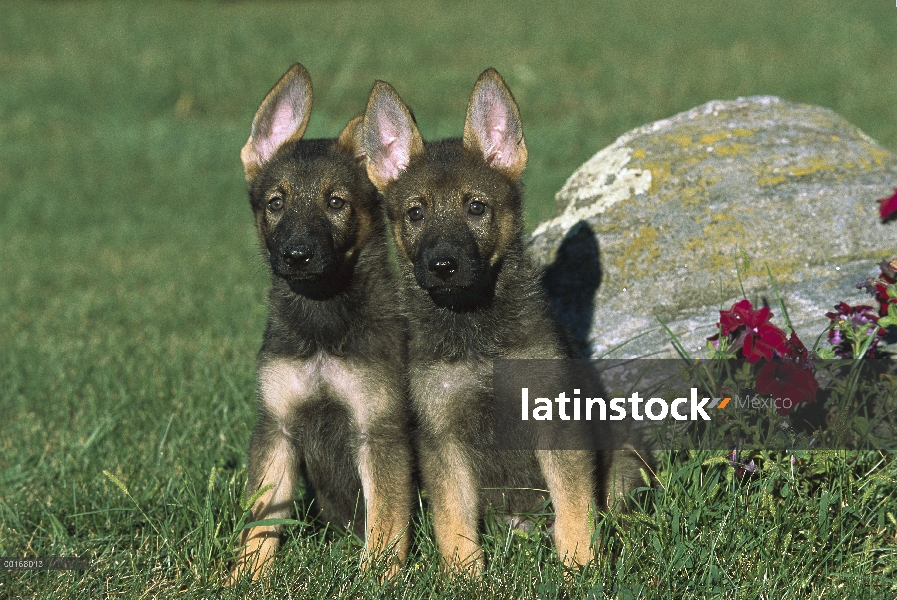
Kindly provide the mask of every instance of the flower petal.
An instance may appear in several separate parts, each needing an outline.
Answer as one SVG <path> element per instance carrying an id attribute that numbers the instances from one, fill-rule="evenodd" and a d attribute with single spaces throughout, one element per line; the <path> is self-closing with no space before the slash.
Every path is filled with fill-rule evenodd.
<path id="1" fill-rule="evenodd" d="M 897 210 L 897 188 L 895 188 L 895 194 L 887 198 L 881 199 L 877 201 L 879 203 L 880 217 L 883 221 L 889 219 Z"/>

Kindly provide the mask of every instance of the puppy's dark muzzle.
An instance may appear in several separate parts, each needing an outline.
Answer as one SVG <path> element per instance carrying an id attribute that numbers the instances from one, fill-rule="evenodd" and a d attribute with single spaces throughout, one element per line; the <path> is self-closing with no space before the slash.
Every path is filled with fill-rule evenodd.
<path id="1" fill-rule="evenodd" d="M 286 282 L 294 293 L 313 299 L 324 300 L 345 289 L 351 279 L 338 257 L 338 250 L 333 247 L 332 240 L 325 238 L 304 236 L 290 241 L 271 251 L 271 266 L 275 275 Z"/>
<path id="2" fill-rule="evenodd" d="M 330 240 L 307 236 L 297 237 L 271 249 L 271 263 L 272 269 L 276 275 L 288 281 L 312 280 L 327 276 L 339 267 L 335 251 Z"/>
<path id="3" fill-rule="evenodd" d="M 282 257 L 284 264 L 292 271 L 299 271 L 308 266 L 314 256 L 313 250 L 306 245 L 301 245 L 296 247 L 284 250 Z"/>
<path id="4" fill-rule="evenodd" d="M 481 262 L 474 242 L 462 235 L 451 239 L 434 237 L 422 244 L 414 264 L 414 275 L 419 285 L 434 294 L 458 294 L 477 286 L 481 275 Z"/>
<path id="5" fill-rule="evenodd" d="M 489 275 L 484 270 L 475 247 L 471 244 L 455 243 L 444 243 L 438 243 L 428 249 L 424 249 L 415 265 L 415 276 L 419 285 L 428 292 L 432 301 L 438 306 L 453 310 L 473 310 L 489 301 Z"/>
<path id="6" fill-rule="evenodd" d="M 458 262 L 456 259 L 449 257 L 440 257 L 438 258 L 431 258 L 428 262 L 428 270 L 437 277 L 444 281 L 448 281 L 458 270 Z"/>

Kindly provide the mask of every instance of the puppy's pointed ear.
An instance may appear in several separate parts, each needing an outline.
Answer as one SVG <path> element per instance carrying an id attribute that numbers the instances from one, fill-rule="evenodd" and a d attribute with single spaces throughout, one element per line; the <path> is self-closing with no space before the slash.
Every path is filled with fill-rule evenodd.
<path id="1" fill-rule="evenodd" d="M 466 148 L 480 153 L 489 165 L 515 180 L 520 178 L 526 166 L 528 154 L 524 140 L 519 112 L 516 102 L 499 74 L 493 69 L 487 69 L 479 77 L 474 87 L 469 103 L 463 137 L 463 143 Z"/>
<path id="2" fill-rule="evenodd" d="M 363 145 L 363 126 L 364 114 L 359 114 L 350 121 L 338 137 L 338 147 L 345 151 L 351 153 L 359 163 L 367 157 Z"/>
<path id="3" fill-rule="evenodd" d="M 389 183 L 395 181 L 406 168 L 411 160 L 423 152 L 423 141 L 410 112 L 394 89 L 387 82 L 377 81 L 374 86 L 370 95 L 364 118 L 363 133 L 363 147 L 368 159 L 368 176 L 377 189 L 382 191 Z"/>
<path id="4" fill-rule="evenodd" d="M 312 86 L 309 74 L 301 64 L 295 63 L 266 96 L 253 119 L 250 137 L 240 153 L 247 181 L 253 179 L 258 172 L 273 156 L 280 147 L 287 142 L 301 139 L 308 124 L 312 103 Z"/>

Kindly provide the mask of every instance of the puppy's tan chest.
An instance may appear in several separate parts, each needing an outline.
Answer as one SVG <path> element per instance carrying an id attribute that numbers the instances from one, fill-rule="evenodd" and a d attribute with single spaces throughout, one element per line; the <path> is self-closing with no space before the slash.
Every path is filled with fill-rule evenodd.
<path id="1" fill-rule="evenodd" d="M 335 401 L 346 407 L 356 423 L 362 426 L 370 421 L 371 417 L 387 400 L 387 387 L 370 368 L 324 353 L 319 353 L 308 359 L 274 359 L 258 366 L 259 392 L 263 406 L 282 424 L 290 422 L 292 413 L 309 402 Z"/>
<path id="2" fill-rule="evenodd" d="M 437 362 L 427 365 L 420 364 L 412 366 L 410 376 L 411 397 L 421 418 L 437 430 L 451 428 L 454 421 L 459 417 L 480 409 L 482 401 L 491 391 L 492 366 L 491 361 L 473 359 L 450 362 Z"/>

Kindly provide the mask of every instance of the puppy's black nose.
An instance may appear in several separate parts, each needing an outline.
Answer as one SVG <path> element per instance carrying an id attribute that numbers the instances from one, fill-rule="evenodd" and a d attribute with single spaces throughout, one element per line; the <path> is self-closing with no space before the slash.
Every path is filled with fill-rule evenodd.
<path id="1" fill-rule="evenodd" d="M 446 280 L 452 276 L 457 271 L 458 263 L 454 258 L 433 258 L 428 261 L 428 270 L 441 279 Z"/>
<path id="2" fill-rule="evenodd" d="M 297 268 L 305 266 L 309 263 L 313 256 L 313 253 L 310 248 L 304 245 L 301 245 L 284 251 L 283 256 L 284 262 L 291 268 Z"/>

